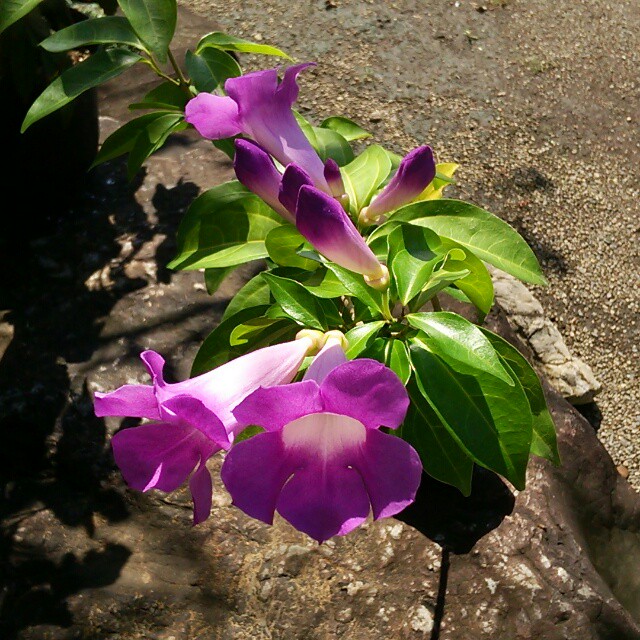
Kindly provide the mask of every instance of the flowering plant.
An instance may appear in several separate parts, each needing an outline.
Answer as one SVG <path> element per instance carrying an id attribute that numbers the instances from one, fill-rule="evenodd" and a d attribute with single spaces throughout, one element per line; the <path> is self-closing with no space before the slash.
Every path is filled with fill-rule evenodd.
<path id="1" fill-rule="evenodd" d="M 96 394 L 96 414 L 148 418 L 151 422 L 118 432 L 113 439 L 114 457 L 128 483 L 135 489 L 172 491 L 189 478 L 196 524 L 210 515 L 212 483 L 205 462 L 219 450 L 227 451 L 220 475 L 236 506 L 268 524 L 276 512 L 319 542 L 355 529 L 372 511 L 374 519 L 397 514 L 414 500 L 423 471 L 469 495 L 474 464 L 486 467 L 522 490 L 531 453 L 558 463 L 555 431 L 536 372 L 513 346 L 481 325 L 493 305 L 493 284 L 485 262 L 534 285 L 545 282 L 534 253 L 513 227 L 473 204 L 443 197 L 458 165 L 436 162 L 431 147 L 423 145 L 401 157 L 378 144 L 361 144 L 370 134 L 348 118 L 335 115 L 314 126 L 292 108 L 298 97 L 297 79 L 310 63 L 243 74 L 231 51 L 287 57 L 280 50 L 213 32 L 201 39 L 194 51 L 187 52 L 184 72 L 168 49 L 176 22 L 175 1 L 119 0 L 124 17 L 98 18 L 58 32 L 41 44 L 53 51 L 94 42 L 104 45 L 72 78 L 61 76 L 34 104 L 25 121 L 25 127 L 86 89 L 140 62 L 153 67 L 163 82 L 135 106 L 150 111 L 126 124 L 104 141 L 96 163 L 128 153 L 130 174 L 174 132 L 191 126 L 231 156 L 237 180 L 212 187 L 193 202 L 179 227 L 177 253 L 169 267 L 203 271 L 211 294 L 231 270 L 257 260 L 264 268 L 239 290 L 195 357 L 191 379 L 171 385 L 163 380 L 163 358 L 150 350 L 141 355 L 152 377 L 152 385 L 127 385 L 107 394 Z M 476 313 L 477 323 L 441 305 L 445 299 Z"/>

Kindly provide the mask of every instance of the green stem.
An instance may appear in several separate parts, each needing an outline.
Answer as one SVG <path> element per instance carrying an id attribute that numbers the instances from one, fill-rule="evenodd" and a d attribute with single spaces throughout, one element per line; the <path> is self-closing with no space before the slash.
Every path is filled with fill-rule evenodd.
<path id="1" fill-rule="evenodd" d="M 437 311 L 442 311 L 442 308 L 438 298 L 435 294 L 430 300 L 433 307 L 434 311 L 439 312 Z"/>
<path id="2" fill-rule="evenodd" d="M 176 73 L 180 86 L 184 88 L 189 94 L 191 97 L 191 93 L 189 89 L 189 82 L 184 75 L 173 54 L 169 48 L 168 50 L 168 58 L 170 62 Z"/>
<path id="3" fill-rule="evenodd" d="M 388 288 L 381 292 L 382 296 L 382 309 L 383 317 L 389 322 L 394 322 L 397 320 L 393 316 L 390 309 L 390 303 L 389 290 Z"/>
<path id="4" fill-rule="evenodd" d="M 181 85 L 180 81 L 164 73 L 159 67 L 155 60 L 150 56 L 147 58 L 143 58 L 143 62 L 149 65 L 157 75 L 166 80 L 177 86 Z"/>

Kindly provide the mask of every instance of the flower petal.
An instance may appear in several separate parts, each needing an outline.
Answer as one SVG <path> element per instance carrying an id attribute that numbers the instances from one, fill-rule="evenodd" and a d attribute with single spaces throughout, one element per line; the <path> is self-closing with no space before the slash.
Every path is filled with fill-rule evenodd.
<path id="1" fill-rule="evenodd" d="M 228 95 L 237 105 L 240 116 L 244 122 L 252 109 L 259 108 L 272 102 L 278 85 L 278 79 L 277 68 L 248 73 L 237 77 L 230 78 L 225 81 L 225 90 Z M 253 136 L 253 131 L 248 131 L 248 134 Z"/>
<path id="2" fill-rule="evenodd" d="M 214 95 L 209 93 L 201 93 L 188 102 L 185 108 L 185 121 L 193 125 L 202 136 L 208 139 L 216 140 L 231 137 L 243 132 L 236 102 L 231 97 Z"/>
<path id="3" fill-rule="evenodd" d="M 161 355 L 154 351 L 150 350 L 146 350 L 140 354 L 140 357 L 152 378 L 153 384 L 161 386 L 165 385 L 163 374 L 163 370 L 165 365 L 165 360 Z"/>
<path id="4" fill-rule="evenodd" d="M 393 371 L 381 363 L 371 359 L 357 359 L 345 363 L 333 369 L 322 382 L 320 388 L 324 410 L 355 418 L 368 428 L 373 429 L 383 426 L 395 429 L 402 423 L 409 405 L 408 393 L 401 381 Z"/>
<path id="5" fill-rule="evenodd" d="M 371 219 L 396 209 L 414 200 L 432 181 L 436 174 L 436 166 L 432 150 L 429 146 L 425 145 L 410 151 L 402 160 L 395 175 L 384 189 L 371 203 L 368 208 L 367 217 Z"/>
<path id="6" fill-rule="evenodd" d="M 175 490 L 184 482 L 202 456 L 203 450 L 208 451 L 209 441 L 195 429 L 185 425 L 162 423 L 153 423 L 122 430 L 115 434 L 112 439 L 112 446 L 115 460 L 129 486 L 140 491 L 156 488 L 168 492 Z"/>
<path id="7" fill-rule="evenodd" d="M 418 454 L 410 445 L 399 437 L 368 428 L 365 445 L 361 449 L 359 461 L 352 461 L 353 466 L 361 475 L 367 490 L 373 511 L 374 519 L 392 516 L 398 513 L 414 501 L 421 480 L 422 464 Z"/>
<path id="8" fill-rule="evenodd" d="M 303 380 L 312 380 L 319 384 L 323 381 L 330 372 L 338 366 L 348 361 L 347 360 L 342 344 L 339 340 L 333 339 L 329 339 L 325 345 L 321 350 L 314 358 L 304 374 Z"/>
<path id="9" fill-rule="evenodd" d="M 286 69 L 282 80 L 276 91 L 277 97 L 290 107 L 296 102 L 299 92 L 299 88 L 297 82 L 298 75 L 308 67 L 316 66 L 316 63 L 312 62 L 306 62 L 291 66 Z"/>
<path id="10" fill-rule="evenodd" d="M 94 409 L 96 417 L 113 416 L 142 417 L 156 420 L 160 418 L 157 399 L 153 387 L 149 385 L 125 385 L 109 393 L 95 392 L 94 397 Z"/>
<path id="11" fill-rule="evenodd" d="M 313 182 L 308 174 L 301 168 L 294 164 L 289 164 L 286 168 L 283 174 L 278 197 L 280 202 L 291 214 L 292 221 L 295 222 L 295 214 L 300 188 L 304 185 L 309 185 L 313 186 Z"/>
<path id="12" fill-rule="evenodd" d="M 188 425 L 198 430 L 219 448 L 228 449 L 230 445 L 229 436 L 221 420 L 200 401 L 193 397 L 186 395 L 177 395 L 162 403 L 163 419 L 173 422 L 177 421 Z"/>
<path id="13" fill-rule="evenodd" d="M 295 207 L 289 212 L 279 199 L 279 193 L 281 186 L 282 176 L 275 166 L 269 154 L 256 144 L 244 139 L 236 139 L 235 144 L 234 170 L 239 181 L 246 187 L 261 198 L 273 209 L 290 222 L 294 222 L 294 215 Z"/>
<path id="14" fill-rule="evenodd" d="M 317 383 L 311 380 L 267 388 L 259 388 L 243 400 L 233 411 L 234 417 L 241 426 L 258 425 L 269 431 L 277 431 L 281 429 L 287 424 L 307 414 L 319 412 L 323 409 Z"/>
<path id="15" fill-rule="evenodd" d="M 341 197 L 345 192 L 345 188 L 339 166 L 333 158 L 329 158 L 325 161 L 324 170 L 324 176 L 329 186 L 331 192 L 334 197 Z"/>
<path id="16" fill-rule="evenodd" d="M 191 477 L 189 482 L 189 486 L 193 501 L 193 525 L 199 524 L 208 518 L 211 512 L 212 500 L 212 481 L 210 473 L 206 466 L 206 460 L 201 458 L 199 467 Z"/>
<path id="17" fill-rule="evenodd" d="M 293 471 L 295 462 L 289 458 L 284 449 L 280 433 L 260 433 L 235 445 L 226 456 L 221 471 L 222 481 L 232 497 L 234 504 L 247 514 L 268 524 L 272 523 L 276 504 L 283 486 Z"/>
<path id="18" fill-rule="evenodd" d="M 334 262 L 352 271 L 374 278 L 381 278 L 384 274 L 381 265 L 356 228 L 342 207 L 334 198 L 311 186 L 303 186 L 299 193 L 296 215 L 296 225 L 301 234 L 321 253 Z"/>

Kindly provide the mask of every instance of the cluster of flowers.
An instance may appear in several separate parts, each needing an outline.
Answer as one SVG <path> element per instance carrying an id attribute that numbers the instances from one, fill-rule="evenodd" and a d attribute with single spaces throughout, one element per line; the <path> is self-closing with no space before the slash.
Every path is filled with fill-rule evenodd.
<path id="1" fill-rule="evenodd" d="M 410 404 L 406 389 L 396 374 L 380 362 L 365 358 L 347 361 L 344 336 L 335 330 L 327 333 L 303 329 L 293 341 L 256 350 L 197 377 L 172 385 L 163 380 L 163 357 L 149 350 L 141 356 L 153 380 L 153 385 L 126 385 L 112 392 L 94 396 L 97 416 L 132 416 L 153 421 L 117 433 L 112 440 L 115 460 L 128 484 L 135 489 L 173 491 L 189 478 L 196 525 L 209 517 L 213 483 L 206 463 L 217 451 L 227 450 L 220 475 L 236 506 L 251 516 L 271 524 L 275 510 L 298 529 L 320 542 L 355 529 L 372 513 L 375 519 L 395 515 L 414 500 L 423 470 L 419 456 L 407 442 L 380 429 L 396 429 L 402 422 Z M 236 137 L 234 167 L 239 181 L 295 226 L 312 246 L 328 259 L 363 276 L 370 286 L 384 290 L 389 284 L 389 272 L 370 249 L 347 212 L 348 200 L 338 165 L 330 158 L 324 164 L 305 136 L 291 108 L 298 95 L 297 76 L 309 63 L 288 67 L 280 83 L 276 68 L 226 80 L 224 97 L 202 92 L 187 104 L 184 118 L 206 138 L 215 140 Z M 436 169 L 431 148 L 422 145 L 403 158 L 393 178 L 367 208 L 359 212 L 359 225 L 381 224 L 387 213 L 417 198 L 435 177 Z M 264 431 L 247 439 L 237 437 L 248 426 L 260 426 Z M 316 354 L 300 381 L 294 382 L 306 357 Z"/>

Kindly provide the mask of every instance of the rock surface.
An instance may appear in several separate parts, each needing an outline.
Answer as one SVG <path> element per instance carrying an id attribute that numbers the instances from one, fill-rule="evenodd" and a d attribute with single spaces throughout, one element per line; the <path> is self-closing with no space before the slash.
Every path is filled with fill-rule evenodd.
<path id="1" fill-rule="evenodd" d="M 107 440 L 120 426 L 120 420 L 98 420 L 92 416 L 91 393 L 146 379 L 137 353 L 147 347 L 164 353 L 176 379 L 185 377 L 197 346 L 218 320 L 226 302 L 248 273 L 235 274 L 212 299 L 205 292 L 199 272 L 170 274 L 163 266 L 171 255 L 176 225 L 196 193 L 230 177 L 230 164 L 206 143 L 185 133 L 148 163 L 146 173 L 133 185 L 126 184 L 123 162 L 114 162 L 93 173 L 74 215 L 61 220 L 57 232 L 1 257 L 3 285 L 11 311 L 1 320 L 12 327 L 0 332 L 9 341 L 0 364 L 1 477 L 3 484 L 1 544 L 2 577 L 0 637 L 21 640 L 322 640 L 341 637 L 357 640 L 429 638 L 438 628 L 442 639 L 638 640 L 640 632 L 640 587 L 636 570 L 640 556 L 640 500 L 619 473 L 589 424 L 549 386 L 545 387 L 558 430 L 563 464 L 559 469 L 534 458 L 529 468 L 527 489 L 510 499 L 510 490 L 493 476 L 478 478 L 470 502 L 449 500 L 446 488 L 432 486 L 414 509 L 414 527 L 394 519 L 369 524 L 345 538 L 318 546 L 278 518 L 273 528 L 249 519 L 230 505 L 228 496 L 217 481 L 212 516 L 203 526 L 191 527 L 191 506 L 186 492 L 141 494 L 127 490 L 113 464 Z M 465 553 L 447 555 L 420 530 L 441 541 L 474 540 L 479 536 L 465 514 L 470 505 L 483 515 L 488 533 Z M 122 119 L 132 88 L 119 81 L 105 93 L 103 124 Z M 490 327 L 515 341 L 502 311 L 489 316 Z M 419 517 L 450 501 L 451 515 L 437 522 Z M 203 23 L 183 12 L 181 20 L 200 31 Z M 492 509 L 477 494 L 503 496 Z M 446 598 L 439 597 L 443 559 L 447 581 Z"/>

